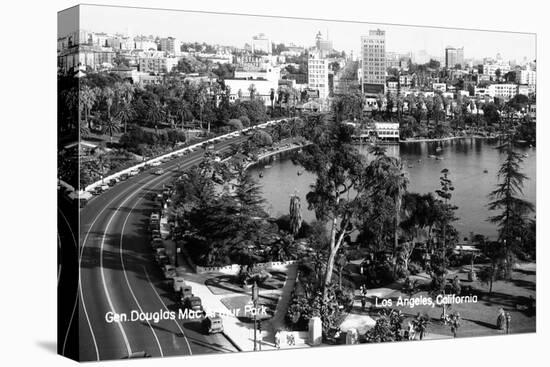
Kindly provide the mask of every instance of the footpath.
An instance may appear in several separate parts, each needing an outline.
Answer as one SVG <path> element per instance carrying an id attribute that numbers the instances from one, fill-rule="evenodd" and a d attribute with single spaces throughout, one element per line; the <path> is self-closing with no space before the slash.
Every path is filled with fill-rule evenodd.
<path id="1" fill-rule="evenodd" d="M 214 294 L 205 282 L 215 275 L 208 273 L 197 274 L 189 263 L 185 254 L 181 251 L 177 256 L 177 262 L 176 273 L 185 279 L 186 283 L 192 287 L 193 294 L 201 298 L 205 311 L 219 313 L 223 320 L 224 335 L 235 348 L 241 351 L 254 351 L 254 330 L 253 323 L 242 322 L 235 314 L 235 310 L 231 310 L 222 302 L 223 298 L 231 297 L 233 294 Z M 257 350 L 275 350 L 275 332 L 284 328 L 284 321 L 297 275 L 297 265 L 291 264 L 284 269 L 277 269 L 286 273 L 286 279 L 281 290 L 273 291 L 261 291 L 260 296 L 267 292 L 271 296 L 276 295 L 279 299 L 272 319 L 262 321 L 262 333 L 257 332 Z M 281 341 L 280 348 L 291 348 L 308 347 L 307 340 L 307 332 L 283 332 L 281 334 Z M 170 259 L 175 259 L 174 255 L 176 247 L 174 241 L 165 241 L 167 255 Z M 287 337 L 290 333 L 294 338 L 294 344 L 287 344 Z M 235 297 L 244 295 L 242 293 L 233 293 Z"/>

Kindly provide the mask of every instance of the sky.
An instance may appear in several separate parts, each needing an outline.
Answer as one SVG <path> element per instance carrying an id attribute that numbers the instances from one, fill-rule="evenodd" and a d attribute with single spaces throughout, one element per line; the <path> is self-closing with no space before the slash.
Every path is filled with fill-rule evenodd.
<path id="1" fill-rule="evenodd" d="M 333 46 L 336 50 L 348 53 L 353 50 L 355 56 L 359 54 L 361 35 L 367 35 L 369 30 L 378 28 L 386 31 L 386 51 L 403 52 L 426 50 L 431 56 L 443 57 L 446 46 L 464 47 L 465 58 L 481 59 L 485 57 L 495 57 L 499 52 L 504 60 L 534 60 L 536 56 L 536 39 L 535 34 L 410 26 L 369 23 L 316 20 L 193 12 L 151 9 L 81 5 L 80 12 L 80 29 L 94 32 L 121 33 L 133 36 L 142 34 L 162 37 L 173 36 L 184 42 L 203 42 L 231 46 L 243 47 L 245 43 L 250 43 L 253 35 L 264 33 L 272 42 L 298 45 L 308 47 L 314 45 L 317 32 L 321 31 L 324 37 L 333 41 Z M 60 36 L 74 30 L 75 23 L 68 22 L 58 26 Z"/>

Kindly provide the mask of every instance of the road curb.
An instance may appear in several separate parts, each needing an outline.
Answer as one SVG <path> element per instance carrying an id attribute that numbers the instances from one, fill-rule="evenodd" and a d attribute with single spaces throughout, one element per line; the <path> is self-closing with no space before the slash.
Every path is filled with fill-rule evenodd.
<path id="1" fill-rule="evenodd" d="M 237 343 L 223 331 L 221 334 L 236 348 L 238 352 L 242 352 L 243 351 Z"/>

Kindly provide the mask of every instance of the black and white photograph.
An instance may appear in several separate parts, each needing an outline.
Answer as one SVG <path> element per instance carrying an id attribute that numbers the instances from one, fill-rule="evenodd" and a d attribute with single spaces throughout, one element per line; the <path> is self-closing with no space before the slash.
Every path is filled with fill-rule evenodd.
<path id="1" fill-rule="evenodd" d="M 362 22 L 100 5 L 77 5 L 57 13 L 57 354 L 82 362 L 359 345 L 369 354 L 369 344 L 441 340 L 537 333 L 537 37 L 535 33 Z"/>

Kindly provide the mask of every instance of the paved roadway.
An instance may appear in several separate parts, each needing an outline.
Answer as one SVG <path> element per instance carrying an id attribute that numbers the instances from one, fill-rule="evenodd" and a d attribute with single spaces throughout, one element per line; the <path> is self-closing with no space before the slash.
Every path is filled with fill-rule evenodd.
<path id="1" fill-rule="evenodd" d="M 147 230 L 148 217 L 153 205 L 147 194 L 160 189 L 176 175 L 176 166 L 181 165 L 184 169 L 200 162 L 205 150 L 199 149 L 190 155 L 172 160 L 159 167 L 152 168 L 116 185 L 92 200 L 80 212 L 80 254 L 79 258 L 80 286 L 78 290 L 78 312 L 67 321 L 60 323 L 60 333 L 65 333 L 63 340 L 71 341 L 78 340 L 80 353 L 79 360 L 86 361 L 117 359 L 134 352 L 146 352 L 153 356 L 164 356 L 227 352 L 237 351 L 222 334 L 204 335 L 199 331 L 197 322 L 189 322 L 182 325 L 181 321 L 163 320 L 157 323 L 144 321 L 106 323 L 105 318 L 106 312 L 126 313 L 129 317 L 131 311 L 155 312 L 173 309 L 175 302 L 169 283 L 165 281 L 159 267 L 155 263 L 149 243 L 149 234 Z M 217 151 L 226 150 L 233 143 L 243 141 L 247 137 L 238 137 L 214 144 Z M 160 176 L 151 174 L 156 168 L 163 168 L 166 172 Z"/>

